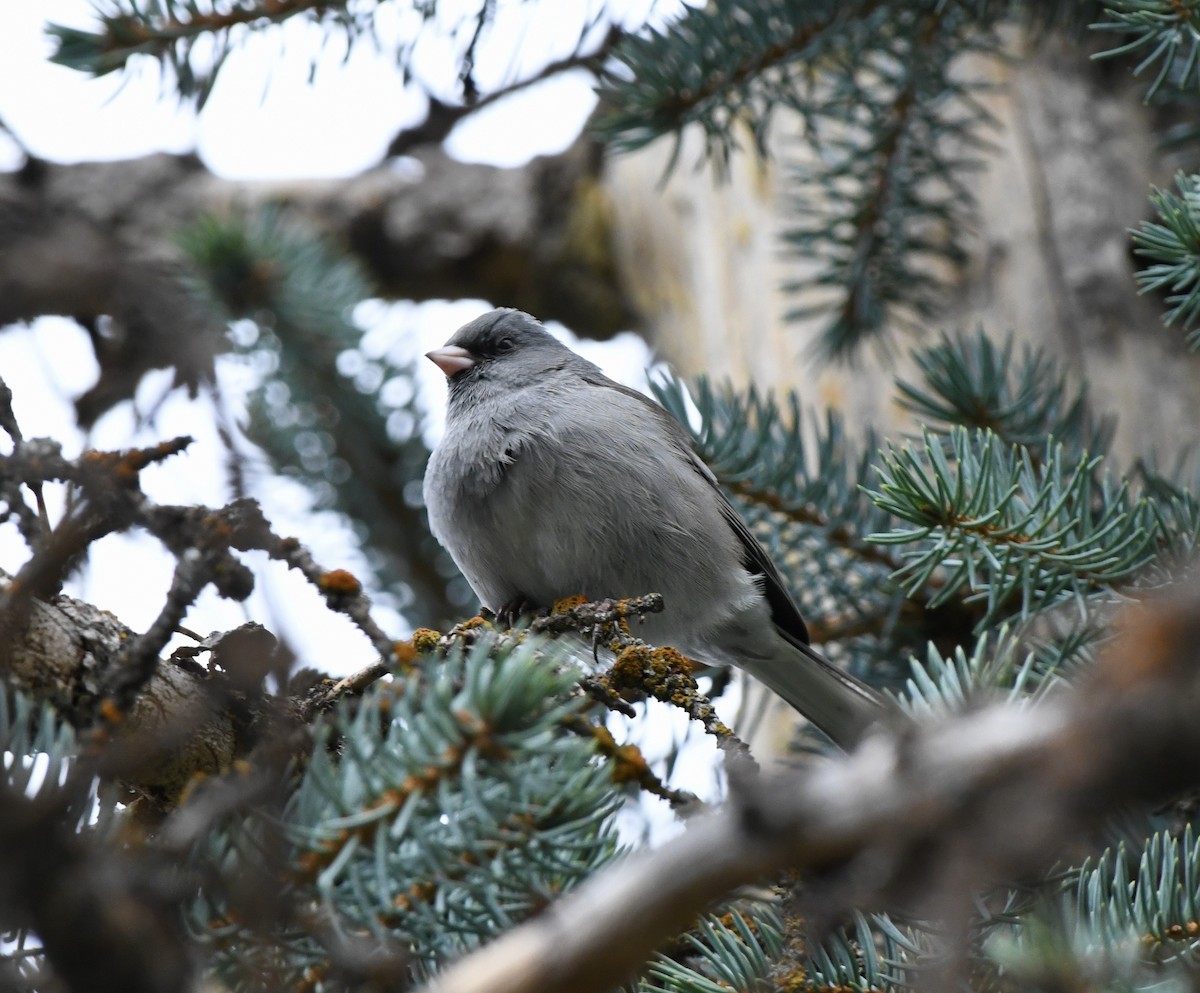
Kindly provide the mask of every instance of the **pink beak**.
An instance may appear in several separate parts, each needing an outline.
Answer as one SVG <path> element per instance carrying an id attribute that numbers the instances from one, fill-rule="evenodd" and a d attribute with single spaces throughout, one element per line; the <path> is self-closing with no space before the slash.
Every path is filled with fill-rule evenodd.
<path id="1" fill-rule="evenodd" d="M 472 367 L 476 363 L 470 352 L 459 346 L 447 345 L 426 353 L 426 357 L 435 363 L 449 379 L 458 373 Z"/>

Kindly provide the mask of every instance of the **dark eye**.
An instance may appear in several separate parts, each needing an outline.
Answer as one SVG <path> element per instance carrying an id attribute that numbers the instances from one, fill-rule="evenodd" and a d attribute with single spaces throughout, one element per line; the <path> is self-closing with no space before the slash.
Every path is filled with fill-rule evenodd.
<path id="1" fill-rule="evenodd" d="M 502 353 L 511 351 L 515 346 L 514 340 L 510 337 L 506 336 L 498 340 L 495 347 L 496 351 Z"/>

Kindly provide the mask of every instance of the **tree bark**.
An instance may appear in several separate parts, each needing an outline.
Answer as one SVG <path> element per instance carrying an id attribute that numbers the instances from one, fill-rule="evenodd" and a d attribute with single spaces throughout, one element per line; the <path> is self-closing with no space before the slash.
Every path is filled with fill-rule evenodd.
<path id="1" fill-rule="evenodd" d="M 979 202 L 978 227 L 969 240 L 970 260 L 958 278 L 943 315 L 926 330 L 970 331 L 980 324 L 995 339 L 1012 332 L 1018 342 L 1042 346 L 1061 359 L 1076 379 L 1090 381 L 1098 410 L 1120 413 L 1114 450 L 1125 461 L 1142 456 L 1157 442 L 1169 455 L 1200 439 L 1200 359 L 1188 353 L 1178 328 L 1163 329 L 1161 301 L 1136 295 L 1128 230 L 1150 214 L 1149 185 L 1169 186 L 1173 169 L 1151 133 L 1151 118 L 1141 100 L 1145 82 L 1130 80 L 1122 69 L 1097 68 L 1079 42 L 1013 36 L 1010 61 L 973 59 L 967 71 L 994 87 L 978 97 L 998 123 L 974 185 Z M 738 383 L 797 390 L 811 403 L 840 410 L 852 425 L 873 425 L 892 434 L 915 427 L 894 403 L 894 377 L 916 378 L 904 337 L 897 355 L 867 349 L 849 365 L 823 367 L 810 357 L 821 320 L 784 321 L 783 314 L 805 300 L 783 295 L 784 282 L 804 279 L 804 266 L 783 252 L 786 165 L 805 151 L 798 119 L 779 118 L 766 163 L 746 153 L 733 157 L 727 183 L 715 181 L 710 168 L 692 169 L 702 156 L 702 135 L 687 133 L 679 166 L 662 188 L 656 185 L 672 152 L 669 140 L 609 162 L 605 181 L 614 205 L 615 256 L 632 301 L 666 358 L 686 374 L 720 371 Z"/>
<path id="2" fill-rule="evenodd" d="M 109 771 L 130 789 L 164 808 L 172 807 L 195 776 L 214 775 L 227 769 L 239 753 L 240 745 L 228 702 L 212 692 L 201 667 L 191 670 L 163 660 L 139 694 L 133 707 L 115 726 L 115 766 Z M 83 730 L 97 725 L 104 677 L 134 633 L 109 613 L 69 597 L 59 596 L 48 602 L 31 599 L 23 635 L 12 639 L 10 652 L 0 662 L 0 675 L 8 683 L 52 707 L 75 726 Z"/>
<path id="3" fill-rule="evenodd" d="M 346 180 L 240 184 L 211 175 L 196 157 L 160 154 L 129 161 L 59 165 L 32 160 L 22 171 L 0 176 L 0 327 L 51 313 L 73 316 L 90 330 L 103 373 L 99 385 L 79 403 L 81 419 L 88 424 L 114 403 L 130 395 L 145 370 L 174 366 L 188 384 L 201 377 L 217 347 L 212 315 L 195 306 L 178 279 L 182 256 L 174 236 L 203 212 L 243 212 L 282 203 L 327 238 L 351 252 L 385 298 L 418 299 L 477 297 L 561 321 L 585 335 L 607 338 L 635 320 L 618 285 L 611 250 L 609 204 L 598 183 L 600 160 L 595 144 L 583 138 L 562 155 L 535 159 L 522 168 L 508 169 L 457 162 L 436 147 L 422 147 L 400 165 L 387 164 Z"/>
<path id="4" fill-rule="evenodd" d="M 662 184 L 671 140 L 604 161 L 586 137 L 565 153 L 509 170 L 455 162 L 434 146 L 419 147 L 401 169 L 389 164 L 345 180 L 240 184 L 215 177 L 193 156 L 156 155 L 137 160 L 64 166 L 33 162 L 19 173 L 0 176 L 0 325 L 55 312 L 93 321 L 101 315 L 115 315 L 120 338 L 140 341 L 132 375 L 180 360 L 180 346 L 203 338 L 204 321 L 182 297 L 173 274 L 179 257 L 171 235 L 203 210 L 241 210 L 283 202 L 357 256 L 383 296 L 413 299 L 479 297 L 563 322 L 585 336 L 602 337 L 637 326 L 686 374 L 722 369 L 737 383 L 802 389 L 814 403 L 842 410 L 852 422 L 899 430 L 913 427 L 891 402 L 892 377 L 914 370 L 907 356 L 865 353 L 851 366 L 821 367 L 807 354 L 819 331 L 819 321 L 785 322 L 784 281 L 803 279 L 803 267 L 780 251 L 780 233 L 786 222 L 782 173 L 797 148 L 798 121 L 780 118 L 767 163 L 746 154 L 734 156 L 727 183 L 692 165 L 702 159 L 701 136 L 687 133 L 680 167 Z M 1099 407 L 1121 411 L 1115 450 L 1125 458 L 1145 454 L 1147 440 L 1196 441 L 1200 428 L 1189 414 L 1200 401 L 1199 361 L 1187 353 L 1177 329 L 1162 329 L 1159 302 L 1135 296 L 1127 230 L 1149 214 L 1148 186 L 1169 184 L 1173 166 L 1156 145 L 1139 82 L 1092 64 L 1078 42 L 1013 36 L 1010 61 L 976 59 L 969 71 L 996 88 L 979 97 L 998 123 L 976 184 L 981 210 L 969 257 L 942 318 L 928 330 L 985 330 L 1045 346 L 1094 386 Z M 110 333 L 96 335 L 99 352 L 121 351 Z"/>

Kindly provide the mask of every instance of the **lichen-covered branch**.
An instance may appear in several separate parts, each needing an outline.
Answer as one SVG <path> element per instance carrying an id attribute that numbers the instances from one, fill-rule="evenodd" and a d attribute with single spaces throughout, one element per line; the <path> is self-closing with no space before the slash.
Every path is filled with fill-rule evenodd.
<path id="1" fill-rule="evenodd" d="M 740 885 L 760 881 L 784 869 L 813 872 L 804 902 L 811 932 L 853 907 L 901 905 L 909 912 L 950 921 L 967 918 L 975 894 L 990 885 L 1047 869 L 1069 843 L 1127 804 L 1163 799 L 1200 781 L 1200 726 L 1194 718 L 1200 697 L 1200 592 L 1194 585 L 1170 598 L 1129 609 L 1119 639 L 1082 685 L 1032 706 L 994 705 L 921 727 L 907 735 L 873 737 L 851 756 L 822 763 L 808 771 L 744 784 L 725 811 L 692 824 L 682 837 L 655 851 L 641 853 L 602 873 L 531 921 L 448 969 L 424 988 L 425 993 L 596 993 L 613 988 L 635 973 L 655 950 L 710 904 Z"/>

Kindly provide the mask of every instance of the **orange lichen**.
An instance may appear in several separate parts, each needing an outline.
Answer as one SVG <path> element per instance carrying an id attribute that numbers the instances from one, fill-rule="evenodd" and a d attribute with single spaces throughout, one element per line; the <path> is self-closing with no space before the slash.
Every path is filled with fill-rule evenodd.
<path id="1" fill-rule="evenodd" d="M 1195 939 L 1200 933 L 1200 922 L 1194 921 L 1189 921 L 1183 924 L 1179 924 L 1168 926 L 1163 933 L 1163 938 L 1169 940 L 1177 941 Z"/>
<path id="2" fill-rule="evenodd" d="M 740 934 L 738 920 L 752 933 L 758 933 L 757 925 L 753 918 L 740 910 L 733 909 L 718 917 L 721 924 L 735 934 Z"/>
<path id="3" fill-rule="evenodd" d="M 591 733 L 595 740 L 597 745 L 597 749 L 603 754 L 610 754 L 617 748 L 616 743 L 612 734 L 607 728 L 602 725 L 589 725 Z"/>
<path id="4" fill-rule="evenodd" d="M 226 539 L 231 538 L 234 533 L 234 530 L 230 523 L 218 514 L 207 514 L 203 520 L 203 524 L 206 529 L 214 534 Z"/>
<path id="5" fill-rule="evenodd" d="M 648 763 L 638 747 L 632 744 L 616 746 L 611 755 L 612 763 L 611 777 L 614 783 L 635 782 L 641 782 L 650 770 Z"/>
<path id="6" fill-rule="evenodd" d="M 691 660 L 676 649 L 668 647 L 656 648 L 653 654 L 658 661 L 668 666 L 673 671 L 690 678 L 694 669 L 694 664 Z"/>
<path id="7" fill-rule="evenodd" d="M 581 595 L 575 595 L 562 598 L 554 602 L 551 611 L 551 615 L 559 615 L 568 613 L 575 608 L 589 602 L 587 598 Z"/>
<path id="8" fill-rule="evenodd" d="M 611 777 L 615 783 L 635 782 L 644 784 L 651 773 L 649 764 L 637 746 L 632 744 L 618 745 L 612 734 L 602 725 L 588 725 L 588 729 L 596 742 L 597 751 L 612 762 Z"/>
<path id="9" fill-rule="evenodd" d="M 772 971 L 772 980 L 775 990 L 779 993 L 813 993 L 814 987 L 809 979 L 805 970 L 801 966 L 797 966 L 781 973 L 776 971 Z"/>
<path id="10" fill-rule="evenodd" d="M 396 641 L 392 643 L 393 654 L 397 664 L 402 668 L 410 668 L 416 661 L 420 654 L 419 649 L 414 645 L 412 641 Z"/>
<path id="11" fill-rule="evenodd" d="M 632 645 L 623 649 L 617 657 L 609 671 L 608 678 L 611 685 L 617 692 L 631 688 L 644 688 L 645 673 L 650 664 L 651 650 L 643 645 Z"/>
<path id="12" fill-rule="evenodd" d="M 318 585 L 322 593 L 329 594 L 356 596 L 362 592 L 361 582 L 349 571 L 342 569 L 335 569 L 323 573 L 318 580 Z"/>
<path id="13" fill-rule="evenodd" d="M 100 715 L 105 722 L 110 725 L 116 725 L 121 724 L 124 720 L 124 715 L 120 708 L 115 701 L 110 698 L 104 698 L 99 705 L 99 709 Z"/>

